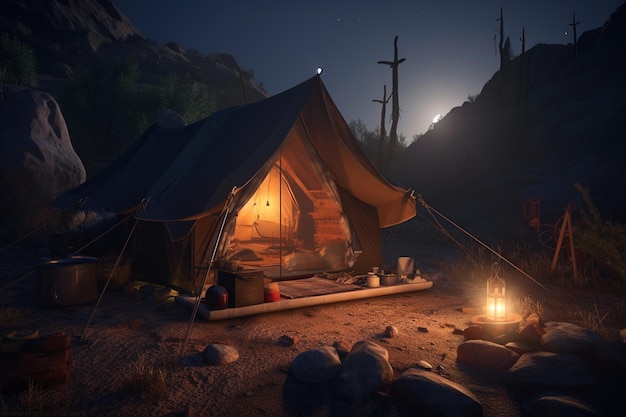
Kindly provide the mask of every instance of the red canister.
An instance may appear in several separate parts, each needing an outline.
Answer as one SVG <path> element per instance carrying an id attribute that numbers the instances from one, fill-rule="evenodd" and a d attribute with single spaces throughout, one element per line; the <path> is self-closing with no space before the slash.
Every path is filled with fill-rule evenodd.
<path id="1" fill-rule="evenodd" d="M 210 310 L 215 310 L 224 309 L 228 307 L 228 294 L 226 290 L 223 286 L 217 285 L 211 285 L 207 290 L 205 294 L 205 303 Z"/>

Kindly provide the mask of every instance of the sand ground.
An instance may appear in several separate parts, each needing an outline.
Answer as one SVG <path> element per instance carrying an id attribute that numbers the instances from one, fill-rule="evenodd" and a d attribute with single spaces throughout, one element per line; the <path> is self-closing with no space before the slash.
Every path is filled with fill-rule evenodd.
<path id="1" fill-rule="evenodd" d="M 457 330 L 469 326 L 472 315 L 462 311 L 463 307 L 480 307 L 485 291 L 483 284 L 458 275 L 442 264 L 423 268 L 423 276 L 434 283 L 432 288 L 421 291 L 212 322 L 198 318 L 191 328 L 190 338 L 185 350 L 181 352 L 192 312 L 170 299 L 157 303 L 112 291 L 105 293 L 96 311 L 93 304 L 50 309 L 38 306 L 33 294 L 34 276 L 26 277 L 2 292 L 1 307 L 15 306 L 19 312 L 15 320 L 2 323 L 0 331 L 4 335 L 12 330 L 38 329 L 42 334 L 63 331 L 72 336 L 72 367 L 69 380 L 64 384 L 35 391 L 28 401 L 23 394 L 0 391 L 5 414 L 30 407 L 31 411 L 45 410 L 53 415 L 120 416 L 402 416 L 383 392 L 362 406 L 351 405 L 334 393 L 332 384 L 314 385 L 299 383 L 289 373 L 290 363 L 299 353 L 309 349 L 341 342 L 348 346 L 363 340 L 375 341 L 388 350 L 391 364 L 397 376 L 420 360 L 427 361 L 441 375 L 470 389 L 482 402 L 485 416 L 521 416 L 520 403 L 497 376 L 465 367 L 456 361 L 456 349 L 465 339 Z M 591 312 L 595 306 L 621 302 L 617 294 L 600 294 L 591 298 L 589 291 L 569 292 L 567 296 L 553 297 L 537 286 L 522 279 L 514 279 L 509 285 L 517 294 L 534 297 L 541 304 L 546 320 L 574 320 L 586 301 Z M 216 342 L 233 345 L 241 357 L 229 365 L 209 366 L 203 364 L 200 353 L 207 345 Z M 3 261 L 3 283 L 12 282 L 33 267 L 34 254 L 13 255 Z M 395 326 L 400 333 L 390 339 L 384 335 L 386 326 Z M 291 347 L 280 343 L 281 336 L 289 336 L 296 341 Z M 145 376 L 146 382 L 138 382 L 138 376 Z"/>

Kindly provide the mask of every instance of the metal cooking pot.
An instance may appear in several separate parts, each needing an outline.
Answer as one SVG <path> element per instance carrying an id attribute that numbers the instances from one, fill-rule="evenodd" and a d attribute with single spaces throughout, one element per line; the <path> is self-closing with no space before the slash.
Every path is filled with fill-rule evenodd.
<path id="1" fill-rule="evenodd" d="M 37 264 L 37 299 L 44 306 L 52 307 L 85 304 L 95 301 L 98 292 L 97 269 L 97 257 L 74 256 L 69 258 L 48 260 Z"/>

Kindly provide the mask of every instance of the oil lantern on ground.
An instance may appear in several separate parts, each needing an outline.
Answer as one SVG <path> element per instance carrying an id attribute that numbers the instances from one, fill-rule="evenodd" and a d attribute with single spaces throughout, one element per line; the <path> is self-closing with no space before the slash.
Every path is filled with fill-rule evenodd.
<path id="1" fill-rule="evenodd" d="M 506 319 L 507 315 L 506 306 L 506 282 L 498 275 L 500 267 L 498 263 L 494 263 L 492 269 L 492 273 L 487 282 L 486 313 L 488 319 L 497 321 Z"/>

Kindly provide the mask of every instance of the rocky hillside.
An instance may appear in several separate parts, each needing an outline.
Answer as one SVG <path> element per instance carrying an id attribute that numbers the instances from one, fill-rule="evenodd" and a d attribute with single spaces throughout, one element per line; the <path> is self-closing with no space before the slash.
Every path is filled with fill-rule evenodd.
<path id="1" fill-rule="evenodd" d="M 395 182 L 412 187 L 432 205 L 455 215 L 474 213 L 487 221 L 489 215 L 502 208 L 521 216 L 521 202 L 528 196 L 539 197 L 544 220 L 554 220 L 578 194 L 573 185 L 577 182 L 590 189 L 594 202 L 607 214 L 621 220 L 626 219 L 626 76 L 626 3 L 613 13 L 602 28 L 584 33 L 578 40 L 576 54 L 573 45 L 553 45 L 539 44 L 512 60 L 489 80 L 477 98 L 454 109 L 430 131 L 406 150 L 391 175 Z"/>
<path id="2" fill-rule="evenodd" d="M 90 67 L 96 57 L 112 63 L 129 59 L 138 62 L 141 72 L 141 82 L 148 84 L 158 84 L 163 77 L 175 70 L 191 76 L 217 95 L 220 107 L 226 107 L 262 98 L 268 95 L 242 72 L 234 57 L 227 54 L 218 54 L 205 58 L 195 51 L 188 51 L 174 43 L 159 45 L 143 36 L 126 16 L 109 0 L 3 0 L 0 15 L 0 33 L 12 34 L 33 47 L 36 56 L 39 87 L 54 94 L 60 89 L 64 81 Z M 242 89 L 242 74 L 244 80 L 245 94 Z"/>

